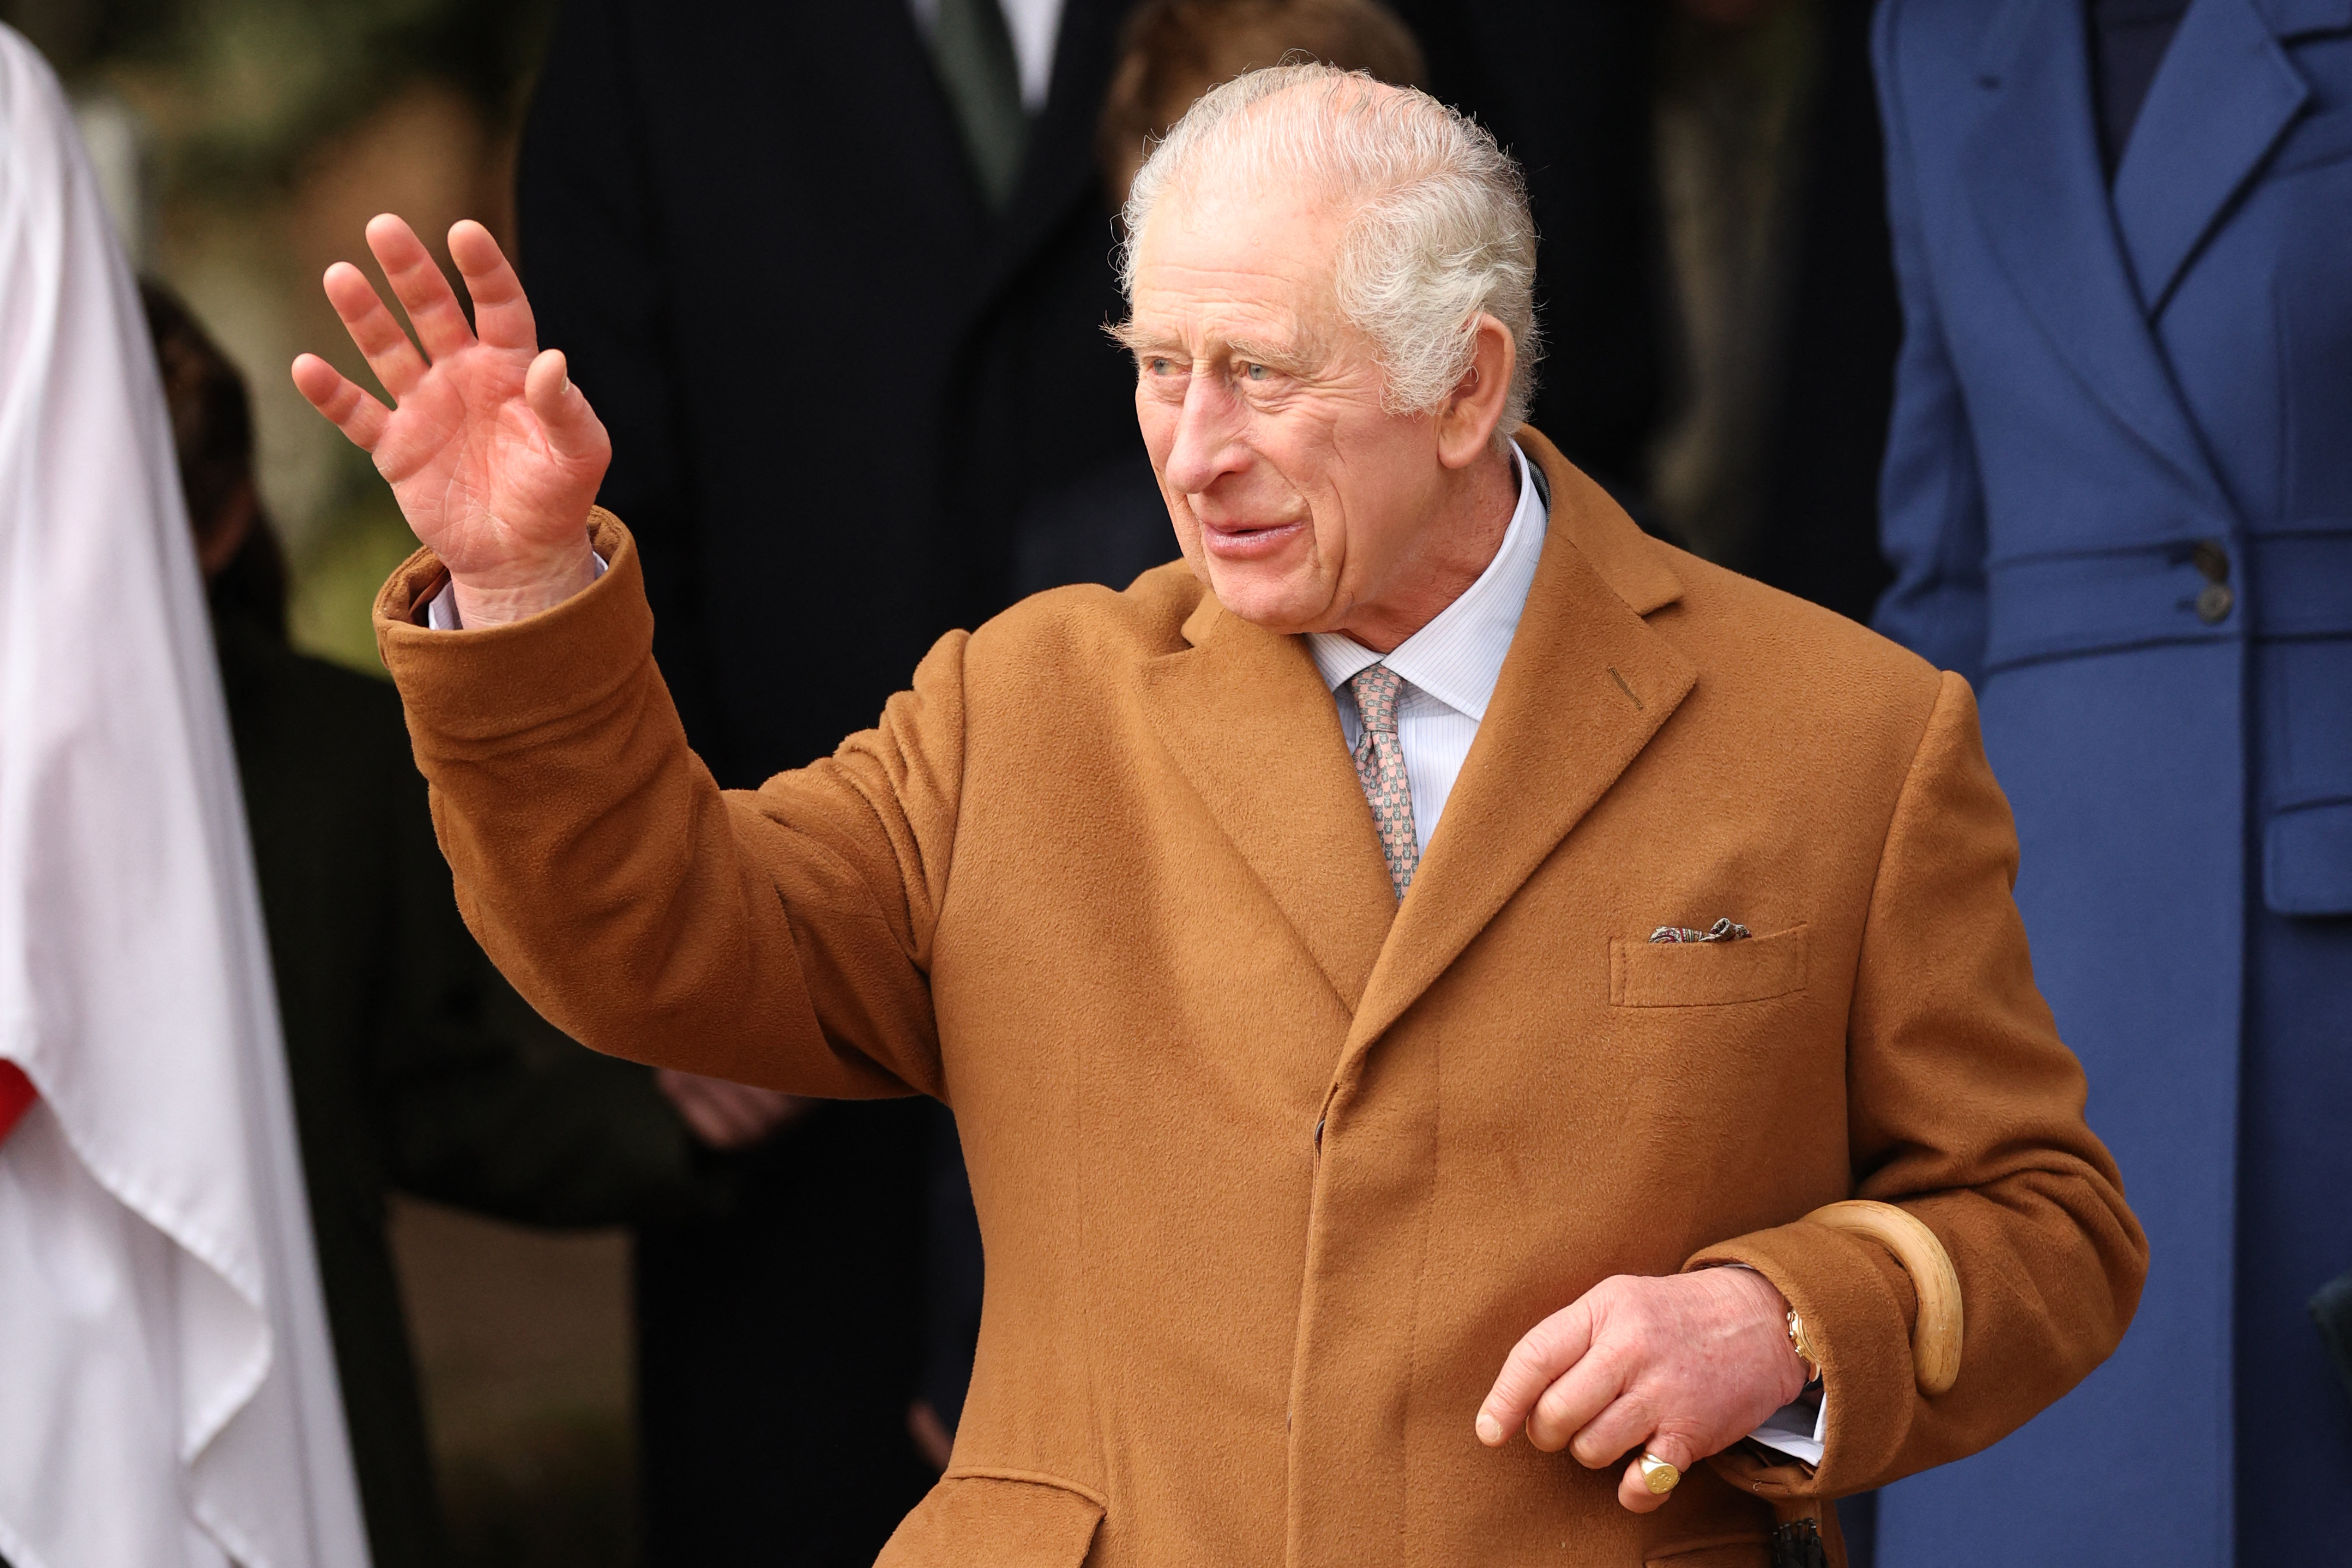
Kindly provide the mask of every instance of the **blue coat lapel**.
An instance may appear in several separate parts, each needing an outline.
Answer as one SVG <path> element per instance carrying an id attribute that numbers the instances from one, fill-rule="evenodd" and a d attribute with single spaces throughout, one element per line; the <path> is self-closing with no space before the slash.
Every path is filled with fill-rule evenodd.
<path id="1" fill-rule="evenodd" d="M 2078 0 L 2009 0 L 2008 10 L 1990 26 L 1978 68 L 1986 105 L 1962 152 L 1961 171 L 1972 207 L 2005 274 L 2042 332 L 2074 374 L 2149 451 L 2206 500 L 2220 503 L 2223 493 L 2156 347 L 2120 248 L 2095 140 L 2084 22 Z"/>
<path id="2" fill-rule="evenodd" d="M 2192 0 L 2152 84 L 2119 166 L 2113 194 L 2114 215 L 2141 302 L 2152 320 L 2194 252 L 2235 195 L 2312 95 L 2252 0 Z"/>

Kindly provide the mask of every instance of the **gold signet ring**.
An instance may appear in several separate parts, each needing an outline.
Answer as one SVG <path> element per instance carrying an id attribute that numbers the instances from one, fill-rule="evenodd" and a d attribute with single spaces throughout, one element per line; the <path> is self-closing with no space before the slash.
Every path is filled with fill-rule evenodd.
<path id="1" fill-rule="evenodd" d="M 1682 1479 L 1682 1472 L 1674 1465 L 1645 1450 L 1640 1458 L 1639 1465 L 1645 1486 L 1652 1494 L 1663 1496 L 1672 1491 Z"/>

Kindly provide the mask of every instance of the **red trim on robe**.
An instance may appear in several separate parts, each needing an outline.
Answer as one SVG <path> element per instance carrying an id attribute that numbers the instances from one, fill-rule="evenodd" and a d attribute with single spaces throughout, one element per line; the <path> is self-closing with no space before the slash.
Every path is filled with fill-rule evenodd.
<path id="1" fill-rule="evenodd" d="M 14 1062 L 0 1060 L 0 1142 L 5 1142 L 20 1118 L 38 1098 L 38 1093 L 26 1075 Z"/>

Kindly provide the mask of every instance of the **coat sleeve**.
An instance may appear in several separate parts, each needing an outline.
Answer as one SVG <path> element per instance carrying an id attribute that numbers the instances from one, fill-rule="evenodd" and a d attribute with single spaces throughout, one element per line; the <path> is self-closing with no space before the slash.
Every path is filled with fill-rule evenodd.
<path id="1" fill-rule="evenodd" d="M 1916 1304 L 1904 1272 L 1878 1245 L 1801 1220 L 1708 1250 L 1692 1263 L 1743 1262 L 1768 1275 L 1803 1316 L 1822 1357 L 1830 1413 L 1825 1454 L 1816 1475 L 1782 1466 L 1761 1483 L 1797 1493 L 1849 1494 L 1979 1450 L 2012 1430 L 2073 1387 L 2114 1350 L 2135 1311 L 2147 1265 L 2147 1241 L 2126 1205 L 2116 1164 L 2084 1121 L 2085 1079 L 2033 983 L 2024 929 L 2011 894 L 2019 855 L 2009 809 L 1981 751 L 1973 699 L 1964 680 L 1948 672 L 1906 780 L 1883 849 L 1854 984 L 1847 1038 L 1848 1133 L 1857 1197 L 1900 1205 L 1927 1224 L 1948 1252 L 1960 1280 L 1966 1338 L 1958 1382 L 1932 1398 L 1916 1387 L 1910 1345 Z"/>
<path id="2" fill-rule="evenodd" d="M 550 1226 L 640 1225 L 715 1213 L 727 1198 L 726 1160 L 702 1150 L 646 1068 L 584 1051 L 535 1013 L 499 975 L 458 918 L 448 868 L 435 843 L 424 784 L 417 777 L 398 728 L 387 762 L 390 941 L 379 959 L 386 973 L 373 1010 L 365 1089 L 393 1183 L 404 1191 L 517 1222 Z"/>
<path id="3" fill-rule="evenodd" d="M 1885 139 L 1888 213 L 1904 327 L 1880 489 L 1882 546 L 1896 577 L 1877 605 L 1875 628 L 1940 667 L 1980 681 L 1986 644 L 1985 520 L 1983 500 L 1968 411 L 1948 350 L 1927 257 L 1911 140 L 1903 112 L 1898 35 L 1903 6 L 1897 0 L 1882 6 L 1874 24 L 1873 47 Z"/>
<path id="4" fill-rule="evenodd" d="M 690 750 L 651 653 L 652 625 L 634 543 L 616 520 L 593 514 L 594 542 L 611 569 L 572 601 L 523 621 L 476 631 L 428 632 L 415 618 L 446 574 L 425 551 L 395 574 L 377 603 L 378 643 L 403 696 L 417 762 L 431 787 L 435 823 L 467 925 L 521 995 L 572 1038 L 608 1054 L 818 1096 L 850 1098 L 939 1091 L 939 1054 L 928 979 L 931 938 L 953 842 L 962 761 L 962 633 L 943 638 L 873 730 L 845 742 L 835 756 L 772 780 L 759 792 L 722 792 Z"/>

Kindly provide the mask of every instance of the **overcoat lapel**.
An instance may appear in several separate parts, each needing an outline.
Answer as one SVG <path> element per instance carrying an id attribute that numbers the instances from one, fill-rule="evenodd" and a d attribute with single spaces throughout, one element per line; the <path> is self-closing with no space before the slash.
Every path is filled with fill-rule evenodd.
<path id="1" fill-rule="evenodd" d="M 1340 730 L 1335 703 L 1300 639 L 1262 629 L 1224 611 L 1206 595 L 1184 630 L 1195 646 L 1156 660 L 1146 671 L 1146 707 L 1154 728 L 1184 776 L 1266 889 L 1348 1009 L 1356 1009 L 1396 913 L 1396 901 L 1371 816 Z"/>
<path id="2" fill-rule="evenodd" d="M 1486 715 L 1407 899 L 1399 906 L 1328 691 L 1300 639 L 1265 631 L 1226 613 L 1208 595 L 1183 628 L 1192 647 L 1155 660 L 1145 671 L 1145 710 L 1170 754 L 1354 1016 L 1348 1055 L 1359 1054 L 1435 981 L 1627 768 L 1692 689 L 1696 670 L 1643 616 L 1679 597 L 1682 586 L 1661 552 L 1601 490 L 1531 429 L 1517 437 L 1549 479 L 1554 500 L 1541 563 Z"/>
<path id="3" fill-rule="evenodd" d="M 2009 0 L 2010 11 L 1992 25 L 1978 74 L 1985 108 L 1962 153 L 1962 176 L 1974 212 L 2003 272 L 2059 356 L 2152 454 L 2209 503 L 2226 509 L 2224 495 L 2158 351 L 2123 258 L 2095 141 L 2084 23 L 2077 0 Z"/>
<path id="4" fill-rule="evenodd" d="M 2147 318 L 2156 317 L 2185 266 L 2231 202 L 2311 97 L 2311 90 L 2250 0 L 2194 0 L 2186 13 L 2152 83 L 2117 171 L 2113 195 L 2116 221 Z"/>
<path id="5" fill-rule="evenodd" d="M 1633 763 L 1694 687 L 1696 669 L 1643 616 L 1679 596 L 1682 588 L 1660 551 L 1600 489 L 1530 431 L 1519 438 L 1550 481 L 1553 503 L 1540 564 L 1488 710 L 1357 1012 L 1347 1051 L 1350 1058 L 1366 1049 L 1444 972 Z"/>

